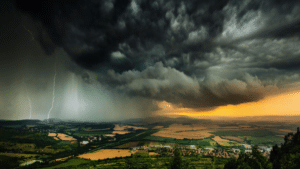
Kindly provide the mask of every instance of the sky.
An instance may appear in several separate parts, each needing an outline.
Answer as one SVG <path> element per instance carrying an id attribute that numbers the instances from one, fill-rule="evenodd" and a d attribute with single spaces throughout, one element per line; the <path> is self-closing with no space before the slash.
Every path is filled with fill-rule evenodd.
<path id="1" fill-rule="evenodd" d="M 82 0 L 70 1 L 49 0 L 41 1 L 6 0 L 0 2 L 0 119 L 39 119 L 54 118 L 78 120 L 109 121 L 148 117 L 155 115 L 186 115 L 192 117 L 211 116 L 292 115 L 300 115 L 300 109 L 296 105 L 300 97 L 299 91 L 300 41 L 300 1 L 270 0 L 230 0 L 212 1 L 192 0 L 188 1 L 154 0 Z"/>

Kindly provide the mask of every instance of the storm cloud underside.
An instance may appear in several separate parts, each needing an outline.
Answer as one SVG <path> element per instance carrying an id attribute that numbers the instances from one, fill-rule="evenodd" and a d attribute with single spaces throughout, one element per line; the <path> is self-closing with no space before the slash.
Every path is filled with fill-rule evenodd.
<path id="1" fill-rule="evenodd" d="M 299 81 L 300 50 L 299 46 L 300 20 L 300 1 L 266 0 L 241 1 L 235 0 L 211 1 L 196 1 L 142 0 L 64 1 L 46 1 L 34 2 L 17 0 L 14 6 L 16 10 L 27 16 L 32 20 L 30 26 L 32 34 L 46 54 L 53 56 L 57 50 L 62 48 L 67 54 L 79 67 L 67 65 L 67 69 L 80 76 L 85 84 L 93 87 L 99 83 L 107 89 L 139 102 L 140 97 L 149 101 L 166 101 L 184 107 L 200 110 L 209 110 L 224 105 L 258 101 L 269 95 L 278 93 L 286 86 L 292 86 Z M 91 75 L 95 76 L 95 80 L 91 80 Z M 154 111 L 157 107 L 149 108 Z"/>

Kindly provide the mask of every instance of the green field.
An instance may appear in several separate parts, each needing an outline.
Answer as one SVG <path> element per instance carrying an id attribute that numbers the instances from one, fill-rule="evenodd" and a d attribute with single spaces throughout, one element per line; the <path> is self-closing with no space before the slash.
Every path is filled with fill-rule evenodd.
<path id="1" fill-rule="evenodd" d="M 277 133 L 272 131 L 266 130 L 255 130 L 237 131 L 225 130 L 222 130 L 214 132 L 211 133 L 217 136 L 234 136 L 239 137 L 245 140 L 245 143 L 257 145 L 272 145 L 279 144 L 284 141 L 282 137 L 275 136 L 279 134 Z"/>
<path id="2" fill-rule="evenodd" d="M 218 130 L 220 131 L 212 132 L 211 133 L 217 136 L 248 136 L 257 137 L 274 136 L 279 134 L 276 132 L 271 131 L 267 130 L 240 130 L 236 131 L 228 130 Z"/>
<path id="3" fill-rule="evenodd" d="M 246 138 L 248 143 L 250 141 L 251 144 L 260 145 L 265 144 L 269 144 L 273 145 L 282 143 L 283 141 L 284 143 L 284 139 L 282 137 L 274 136 L 268 136 L 264 137 L 248 137 Z"/>
<path id="4" fill-rule="evenodd" d="M 207 146 L 212 146 L 212 144 L 210 143 L 215 142 L 210 138 L 209 138 L 198 140 L 181 139 L 177 139 L 165 137 L 149 136 L 148 136 L 144 138 L 144 140 L 151 141 L 156 141 L 168 143 L 174 143 L 186 145 L 190 145 Z"/>
<path id="5" fill-rule="evenodd" d="M 74 158 L 76 159 L 72 159 L 68 160 L 65 162 L 61 164 L 50 167 L 45 168 L 43 169 L 48 169 L 63 168 L 75 168 L 76 165 L 76 168 L 81 167 L 78 165 L 86 164 L 92 162 L 89 160 L 82 159 L 78 158 Z"/>
<path id="6" fill-rule="evenodd" d="M 104 130 L 102 131 L 78 131 L 73 134 L 73 135 L 78 137 L 83 136 L 92 136 L 101 135 L 108 134 L 112 134 L 113 130 Z"/>

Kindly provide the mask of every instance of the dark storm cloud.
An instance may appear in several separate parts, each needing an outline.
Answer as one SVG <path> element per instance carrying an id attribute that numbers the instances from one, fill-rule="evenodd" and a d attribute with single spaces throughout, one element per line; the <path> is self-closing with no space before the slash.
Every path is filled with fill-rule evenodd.
<path id="1" fill-rule="evenodd" d="M 277 87 L 270 85 L 266 86 L 262 85 L 259 79 L 248 74 L 245 74 L 241 80 L 236 79 L 230 80 L 220 78 L 216 79 L 209 77 L 203 81 L 199 81 L 198 79 L 190 77 L 183 73 L 173 68 L 168 67 L 164 67 L 162 63 L 158 62 L 153 66 L 151 66 L 141 72 L 137 71 L 128 71 L 121 74 L 116 73 L 113 71 L 109 71 L 106 77 L 108 79 L 100 79 L 101 81 L 105 80 L 109 85 L 114 87 L 121 91 L 125 91 L 127 94 L 135 96 L 141 96 L 161 101 L 166 100 L 173 103 L 187 107 L 199 109 L 207 109 L 229 104 L 237 104 L 246 102 L 257 101 L 263 98 L 269 92 L 276 91 Z"/>
<path id="2" fill-rule="evenodd" d="M 276 86 L 278 79 L 290 79 L 287 83 L 299 80 L 298 70 L 299 60 L 300 1 L 283 1 L 279 0 L 253 1 L 226 0 L 222 1 L 197 1 L 145 0 L 137 1 L 133 0 L 81 1 L 46 1 L 32 2 L 17 0 L 16 5 L 17 9 L 30 15 L 36 22 L 36 37 L 47 53 L 51 53 L 57 46 L 63 48 L 75 62 L 84 68 L 99 73 L 98 81 L 131 96 L 149 98 L 155 100 L 165 100 L 186 107 L 208 109 L 223 105 L 257 101 L 278 90 Z M 84 81 L 91 84 L 90 75 L 71 65 L 69 69 L 81 75 Z"/>
<path id="3" fill-rule="evenodd" d="M 102 67 L 112 68 L 117 71 L 121 71 L 133 69 L 143 69 L 149 66 L 145 63 L 153 64 L 157 61 L 164 60 L 161 58 L 154 58 L 153 55 L 145 53 L 159 43 L 164 46 L 165 50 L 173 50 L 173 48 L 180 45 L 188 36 L 191 31 L 195 31 L 200 26 L 206 27 L 207 31 L 207 38 L 212 38 L 219 34 L 222 30 L 223 20 L 222 9 L 226 4 L 227 1 L 193 1 L 186 3 L 182 1 L 135 1 L 113 0 L 111 1 L 46 1 L 32 2 L 16 1 L 16 7 L 22 11 L 28 13 L 35 19 L 40 21 L 48 33 L 51 40 L 58 46 L 64 47 L 73 60 L 82 66 L 89 69 L 98 69 Z M 41 44 L 45 49 L 47 53 L 51 53 L 52 46 L 48 44 L 46 36 L 42 30 L 38 34 L 38 38 Z M 121 51 L 125 58 L 116 63 L 111 53 Z M 191 50 L 195 50 L 196 46 L 187 46 L 182 49 L 183 53 Z M 146 54 L 137 58 L 136 53 L 141 54 L 141 52 Z M 207 48 L 204 44 L 202 50 Z M 35 4 L 34 7 L 30 4 Z"/>
<path id="4" fill-rule="evenodd" d="M 266 27 L 247 36 L 239 38 L 230 42 L 232 44 L 238 43 L 246 40 L 264 38 L 272 38 L 277 39 L 290 37 L 299 36 L 300 34 L 300 17 L 295 20 L 288 22 L 286 22 L 270 26 L 271 27 L 266 26 Z"/>

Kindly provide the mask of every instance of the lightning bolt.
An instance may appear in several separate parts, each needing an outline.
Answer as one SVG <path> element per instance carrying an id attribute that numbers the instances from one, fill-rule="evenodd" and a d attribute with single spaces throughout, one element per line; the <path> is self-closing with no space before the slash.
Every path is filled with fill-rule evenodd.
<path id="1" fill-rule="evenodd" d="M 32 37 L 32 40 L 30 41 L 34 40 L 34 36 L 33 36 L 32 32 L 23 25 L 22 25 L 24 29 L 30 33 Z"/>
<path id="2" fill-rule="evenodd" d="M 30 114 L 29 119 L 31 119 L 32 113 L 32 104 L 31 100 L 29 96 L 29 91 L 28 93 L 27 85 L 26 85 L 24 77 L 23 78 L 23 82 L 25 85 L 27 95 L 27 99 L 29 103 L 30 110 Z"/>
<path id="3" fill-rule="evenodd" d="M 48 113 L 48 122 L 49 120 L 50 114 L 53 108 L 55 99 L 55 86 L 56 72 L 56 63 L 55 66 L 55 72 L 53 82 L 53 91 L 52 95 L 53 95 L 51 108 L 50 109 Z"/>
<path id="4" fill-rule="evenodd" d="M 29 100 L 30 111 L 30 115 L 29 119 L 31 119 L 32 112 L 31 99 L 30 100 L 29 96 L 27 96 L 28 102 Z"/>
<path id="5" fill-rule="evenodd" d="M 31 119 L 32 113 L 32 105 L 31 100 L 29 96 L 29 94 L 27 89 L 26 87 L 27 99 L 29 103 L 30 110 L 30 114 L 29 119 Z"/>

